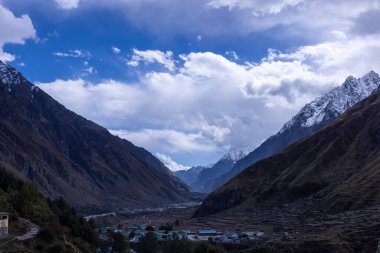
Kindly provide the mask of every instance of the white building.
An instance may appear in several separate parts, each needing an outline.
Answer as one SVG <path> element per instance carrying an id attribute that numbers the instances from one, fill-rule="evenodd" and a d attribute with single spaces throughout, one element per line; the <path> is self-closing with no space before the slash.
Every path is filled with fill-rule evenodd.
<path id="1" fill-rule="evenodd" d="M 8 235 L 9 216 L 8 213 L 0 212 L 0 238 L 5 237 Z"/>

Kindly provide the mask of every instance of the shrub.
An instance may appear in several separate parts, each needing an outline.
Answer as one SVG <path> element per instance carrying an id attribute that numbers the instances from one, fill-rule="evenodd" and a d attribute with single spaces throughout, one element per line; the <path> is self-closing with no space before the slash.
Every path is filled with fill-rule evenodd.
<path id="1" fill-rule="evenodd" d="M 137 252 L 142 253 L 156 253 L 161 251 L 161 248 L 155 236 L 152 232 L 147 232 L 149 233 L 146 233 L 142 240 L 138 245 L 138 248 Z"/>
<path id="2" fill-rule="evenodd" d="M 42 229 L 38 234 L 37 237 L 41 240 L 45 241 L 46 242 L 52 243 L 55 239 L 54 232 L 47 228 L 44 228 L 46 229 Z"/>
<path id="3" fill-rule="evenodd" d="M 175 240 L 164 241 L 162 247 L 163 253 L 192 253 L 192 244 L 188 240 L 180 239 L 182 240 L 177 239 Z"/>
<path id="4" fill-rule="evenodd" d="M 61 244 L 57 244 L 53 246 L 49 249 L 49 253 L 66 253 L 65 250 L 64 246 L 61 245 Z"/>
<path id="5" fill-rule="evenodd" d="M 197 244 L 194 249 L 193 253 L 223 253 L 226 251 L 223 248 L 218 246 L 212 245 L 206 242 L 202 242 L 202 243 Z"/>

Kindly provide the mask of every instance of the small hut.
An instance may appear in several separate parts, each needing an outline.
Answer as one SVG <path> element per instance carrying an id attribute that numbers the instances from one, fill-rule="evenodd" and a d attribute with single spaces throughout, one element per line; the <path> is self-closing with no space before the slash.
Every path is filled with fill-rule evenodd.
<path id="1" fill-rule="evenodd" d="M 8 234 L 9 218 L 9 217 L 8 213 L 0 212 L 0 238 L 6 237 Z"/>

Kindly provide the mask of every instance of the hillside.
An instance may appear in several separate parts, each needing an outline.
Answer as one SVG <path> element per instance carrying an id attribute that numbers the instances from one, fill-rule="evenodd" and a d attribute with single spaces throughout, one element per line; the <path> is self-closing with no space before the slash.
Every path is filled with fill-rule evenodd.
<path id="1" fill-rule="evenodd" d="M 39 191 L 35 185 L 18 179 L 0 167 L 0 211 L 6 211 L 9 215 L 9 234 L 4 238 L 0 238 L 0 252 L 66 252 L 70 253 L 89 252 L 95 252 L 95 247 L 101 243 L 92 223 L 86 221 L 75 212 L 63 199 L 51 200 L 45 198 Z M 19 240 L 18 237 L 24 237 L 24 240 Z M 36 233 L 30 233 L 34 229 Z M 31 236 L 26 237 L 27 233 Z"/>
<path id="2" fill-rule="evenodd" d="M 17 71 L 11 67 L 0 62 L 0 165 L 20 177 L 35 182 L 46 196 L 54 198 L 62 196 L 72 205 L 83 210 L 127 208 L 153 206 L 189 201 L 191 194 L 185 184 L 177 178 L 157 159 L 147 151 L 110 134 L 106 129 L 68 110 L 40 89 L 29 82 Z"/>
<path id="3" fill-rule="evenodd" d="M 380 94 L 377 92 L 368 98 L 354 106 L 340 117 L 316 133 L 290 146 L 275 156 L 257 162 L 229 181 L 220 188 L 208 196 L 196 213 L 196 216 L 204 216 L 219 212 L 234 207 L 235 214 L 242 211 L 244 206 L 256 207 L 261 206 L 268 206 L 277 207 L 297 203 L 314 202 L 310 209 L 328 213 L 338 213 L 342 211 L 355 210 L 380 204 Z M 307 208 L 301 204 L 301 209 Z"/>

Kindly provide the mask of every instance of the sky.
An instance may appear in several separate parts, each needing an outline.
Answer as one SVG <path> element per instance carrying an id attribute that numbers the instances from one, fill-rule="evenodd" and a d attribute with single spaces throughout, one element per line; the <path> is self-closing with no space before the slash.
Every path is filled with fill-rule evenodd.
<path id="1" fill-rule="evenodd" d="M 226 152 L 233 148 L 254 148 L 279 130 L 303 105 L 342 83 L 350 75 L 360 77 L 372 70 L 380 72 L 380 0 L 150 0 L 0 0 L 0 60 L 14 66 L 33 82 L 69 109 L 105 127 L 115 134 L 149 150 L 173 170 L 187 169 L 192 166 L 205 165 L 215 162 Z"/>

